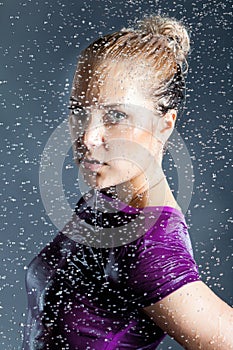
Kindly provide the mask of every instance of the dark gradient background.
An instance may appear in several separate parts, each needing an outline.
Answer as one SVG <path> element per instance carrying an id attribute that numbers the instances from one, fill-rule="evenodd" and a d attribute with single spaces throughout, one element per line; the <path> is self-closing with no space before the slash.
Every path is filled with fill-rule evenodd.
<path id="1" fill-rule="evenodd" d="M 203 280 L 223 299 L 232 305 L 233 276 L 232 269 L 232 155 L 231 73 L 232 10 L 230 1 L 184 1 L 120 1 L 26 0 L 19 1 L 9 0 L 0 1 L 0 42 L 1 62 L 0 67 L 1 141 L 1 196 L 0 289 L 1 293 L 0 316 L 0 339 L 1 349 L 21 349 L 23 324 L 26 320 L 27 306 L 27 297 L 24 284 L 24 278 L 27 265 L 46 243 L 56 235 L 57 229 L 50 220 L 41 201 L 39 185 L 39 170 L 40 158 L 49 136 L 67 116 L 67 108 L 72 79 L 79 51 L 101 34 L 111 32 L 129 24 L 136 18 L 140 18 L 143 14 L 160 13 L 182 19 L 190 31 L 192 48 L 189 59 L 190 68 L 187 83 L 188 93 L 184 114 L 177 122 L 177 129 L 185 141 L 193 163 L 194 173 L 194 188 L 191 202 L 186 215 L 195 255 Z M 77 186 L 77 171 L 73 164 L 71 151 L 67 154 L 63 170 L 63 182 L 65 192 L 71 206 L 77 201 L 79 194 Z M 177 176 L 172 161 L 167 154 L 164 160 L 164 168 L 175 194 L 177 190 Z M 157 349 L 182 349 L 177 343 L 168 337 Z"/>

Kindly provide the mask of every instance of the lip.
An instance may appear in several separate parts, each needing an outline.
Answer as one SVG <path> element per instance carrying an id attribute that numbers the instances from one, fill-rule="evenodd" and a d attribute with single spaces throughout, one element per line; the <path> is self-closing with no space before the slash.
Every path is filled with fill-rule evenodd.
<path id="1" fill-rule="evenodd" d="M 97 171 L 102 167 L 108 164 L 106 164 L 106 163 L 98 161 L 99 160 L 85 158 L 83 162 L 82 163 L 85 168 L 90 170 L 93 171 Z"/>

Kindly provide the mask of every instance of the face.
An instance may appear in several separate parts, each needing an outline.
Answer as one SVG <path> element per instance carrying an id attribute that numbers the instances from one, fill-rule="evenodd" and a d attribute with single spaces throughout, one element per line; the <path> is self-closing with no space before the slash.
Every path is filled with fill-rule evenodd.
<path id="1" fill-rule="evenodd" d="M 162 149 L 161 144 L 154 136 L 153 132 L 158 122 L 161 117 L 153 111 L 153 103 L 149 96 L 147 82 L 150 77 L 149 70 L 145 70 L 145 67 L 133 67 L 128 64 L 128 69 L 124 62 L 112 62 L 101 68 L 97 74 L 93 72 L 91 76 L 81 76 L 81 71 L 77 71 L 75 76 L 71 95 L 70 114 L 69 120 L 71 133 L 74 144 L 75 155 L 80 166 L 79 168 L 85 181 L 92 187 L 100 189 L 129 182 L 137 189 L 146 178 L 146 170 L 153 160 L 160 161 Z"/>

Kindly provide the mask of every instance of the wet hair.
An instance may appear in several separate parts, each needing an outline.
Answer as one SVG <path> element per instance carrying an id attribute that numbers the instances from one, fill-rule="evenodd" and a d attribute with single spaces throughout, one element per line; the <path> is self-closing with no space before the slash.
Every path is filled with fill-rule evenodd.
<path id="1" fill-rule="evenodd" d="M 190 42 L 188 32 L 181 22 L 173 18 L 165 17 L 158 15 L 152 15 L 135 22 L 135 27 L 123 28 L 119 31 L 102 36 L 92 43 L 85 49 L 81 53 L 78 66 L 86 77 L 92 72 L 100 70 L 106 60 L 128 60 L 133 59 L 140 63 L 146 63 L 152 73 L 150 83 L 150 93 L 156 110 L 163 114 L 169 110 L 174 108 L 178 111 L 185 97 L 185 78 L 188 68 L 187 57 L 190 47 Z"/>

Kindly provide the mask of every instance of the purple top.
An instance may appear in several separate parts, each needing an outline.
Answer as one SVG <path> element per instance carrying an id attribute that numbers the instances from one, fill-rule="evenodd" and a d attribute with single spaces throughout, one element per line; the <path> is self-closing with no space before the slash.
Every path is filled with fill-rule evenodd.
<path id="1" fill-rule="evenodd" d="M 155 303 L 187 283 L 200 280 L 196 263 L 194 259 L 187 227 L 184 216 L 179 210 L 168 206 L 160 207 L 155 206 L 142 209 L 135 209 L 120 202 L 120 210 L 116 212 L 102 212 L 95 210 L 82 198 L 78 203 L 75 214 L 70 223 L 33 259 L 29 266 L 26 278 L 29 306 L 28 318 L 24 333 L 23 350 L 51 349 L 88 350 L 127 350 L 131 349 L 154 350 L 165 336 L 164 332 L 154 324 L 152 320 L 142 312 L 142 308 Z M 113 231 L 110 247 L 109 240 L 103 241 L 98 247 L 93 241 L 93 234 L 98 232 L 97 228 L 110 230 L 116 226 L 121 233 L 124 225 L 130 227 L 131 238 L 121 244 L 122 240 Z M 128 225 L 134 221 L 140 233 L 133 230 L 133 226 Z M 103 199 L 112 203 L 112 198 L 102 195 Z M 144 216 L 137 221 L 142 212 Z M 89 240 L 89 245 L 82 242 Z"/>

